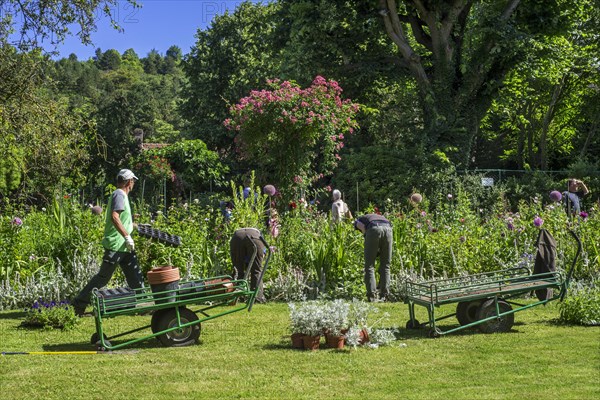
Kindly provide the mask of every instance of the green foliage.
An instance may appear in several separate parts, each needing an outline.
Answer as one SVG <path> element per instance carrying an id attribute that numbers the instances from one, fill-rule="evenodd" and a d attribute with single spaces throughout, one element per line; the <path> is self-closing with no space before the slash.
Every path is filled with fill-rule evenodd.
<path id="1" fill-rule="evenodd" d="M 189 80 L 183 99 L 182 111 L 189 124 L 188 129 L 191 137 L 201 139 L 213 150 L 218 148 L 230 151 L 233 135 L 226 130 L 222 124 L 228 114 L 227 105 L 236 102 L 246 93 L 255 88 L 261 88 L 267 78 L 280 75 L 276 72 L 281 62 L 279 51 L 281 37 L 278 20 L 275 13 L 279 6 L 278 2 L 263 4 L 244 1 L 231 13 L 227 12 L 214 18 L 209 29 L 198 31 L 196 44 L 185 58 L 184 69 Z"/>
<path id="2" fill-rule="evenodd" d="M 268 82 L 269 90 L 253 91 L 230 108 L 231 119 L 227 119 L 224 123 L 227 128 L 240 134 L 235 139 L 242 158 L 251 159 L 261 167 L 261 178 L 268 179 L 285 193 L 294 186 L 305 189 L 311 187 L 314 183 L 331 174 L 341 158 L 338 153 L 343 148 L 345 135 L 352 134 L 357 125 L 354 119 L 359 107 L 348 99 L 342 100 L 341 95 L 342 90 L 336 82 L 317 76 L 310 86 L 304 89 L 288 81 L 281 82 L 277 80 Z"/>
<path id="3" fill-rule="evenodd" d="M 559 320 L 565 323 L 584 325 L 600 325 L 600 288 L 598 282 L 590 284 L 579 284 L 574 288 L 570 290 L 565 298 L 560 304 L 560 316 Z"/>
<path id="4" fill-rule="evenodd" d="M 31 308 L 25 309 L 25 316 L 22 325 L 26 327 L 38 327 L 48 329 L 58 328 L 68 330 L 75 328 L 80 321 L 76 315 L 72 306 L 66 301 L 62 301 L 58 303 L 54 301 L 46 302 L 41 298 L 32 303 Z"/>

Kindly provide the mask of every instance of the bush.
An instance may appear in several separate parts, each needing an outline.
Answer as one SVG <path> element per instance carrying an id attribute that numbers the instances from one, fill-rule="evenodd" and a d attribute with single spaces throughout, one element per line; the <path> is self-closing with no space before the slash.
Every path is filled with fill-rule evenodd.
<path id="1" fill-rule="evenodd" d="M 22 325 L 28 327 L 38 327 L 46 329 L 58 328 L 63 329 L 71 329 L 79 322 L 79 318 L 75 314 L 73 307 L 68 302 L 64 300 L 57 303 L 56 301 L 45 302 L 41 297 L 38 300 L 34 301 L 30 308 L 25 310 L 26 314 Z"/>
<path id="2" fill-rule="evenodd" d="M 563 301 L 559 304 L 560 314 L 559 320 L 565 323 L 583 325 L 600 325 L 600 280 L 593 284 L 577 284 L 573 283 L 570 287 L 574 287 L 567 295 Z"/>

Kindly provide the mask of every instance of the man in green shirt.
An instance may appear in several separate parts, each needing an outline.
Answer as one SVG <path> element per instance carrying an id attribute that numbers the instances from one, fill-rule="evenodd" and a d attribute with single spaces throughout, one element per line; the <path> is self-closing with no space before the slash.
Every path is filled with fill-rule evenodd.
<path id="1" fill-rule="evenodd" d="M 117 188 L 112 194 L 108 203 L 104 233 L 102 244 L 105 250 L 102 264 L 99 271 L 88 283 L 73 300 L 73 306 L 77 315 L 83 315 L 86 307 L 90 301 L 90 294 L 94 288 L 102 289 L 110 280 L 116 269 L 117 264 L 121 266 L 129 287 L 135 289 L 143 287 L 143 277 L 134 251 L 135 247 L 131 234 L 133 230 L 133 220 L 128 195 L 133 188 L 137 178 L 130 169 L 122 169 L 117 176 Z"/>

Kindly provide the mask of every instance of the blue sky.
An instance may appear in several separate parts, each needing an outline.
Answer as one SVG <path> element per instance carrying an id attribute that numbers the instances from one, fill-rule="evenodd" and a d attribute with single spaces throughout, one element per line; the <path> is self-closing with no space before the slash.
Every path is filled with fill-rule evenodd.
<path id="1" fill-rule="evenodd" d="M 104 50 L 115 49 L 121 53 L 132 47 L 140 57 L 146 56 L 149 51 L 153 49 L 164 55 L 167 49 L 173 45 L 179 46 L 185 55 L 195 43 L 195 35 L 198 29 L 208 27 L 215 15 L 221 15 L 227 10 L 233 11 L 242 0 L 231 1 L 221 0 L 138 0 L 141 8 L 135 9 L 125 1 L 119 1 L 117 6 L 112 11 L 113 17 L 125 31 L 120 33 L 111 27 L 109 18 L 104 16 L 98 20 L 97 25 L 98 31 L 91 34 L 94 45 L 84 46 L 73 36 L 66 39 L 64 43 L 57 48 L 60 54 L 57 58 L 67 57 L 74 52 L 80 60 L 86 60 L 94 55 L 96 46 Z"/>

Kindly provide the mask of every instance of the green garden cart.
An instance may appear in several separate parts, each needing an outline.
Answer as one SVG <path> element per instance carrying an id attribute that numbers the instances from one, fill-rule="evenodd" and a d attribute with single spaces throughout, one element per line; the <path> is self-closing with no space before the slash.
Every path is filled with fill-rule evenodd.
<path id="1" fill-rule="evenodd" d="M 199 340 L 202 323 L 222 316 L 247 309 L 250 313 L 260 286 L 258 284 L 255 290 L 250 290 L 248 276 L 251 268 L 248 267 L 244 276 L 238 280 L 226 275 L 179 282 L 174 286 L 161 291 L 151 290 L 144 288 L 137 289 L 121 288 L 94 290 L 92 294 L 92 302 L 96 331 L 91 337 L 90 342 L 100 351 L 116 350 L 155 337 L 165 346 L 187 346 L 195 343 Z M 150 316 L 150 324 L 137 328 L 114 334 L 109 336 L 106 327 L 106 320 L 122 316 L 131 316 L 133 315 Z M 267 254 L 260 273 L 259 282 L 261 282 L 268 265 L 271 255 L 270 249 L 262 235 L 260 239 L 265 246 Z M 257 254 L 256 245 L 248 266 L 252 265 Z M 144 332 L 140 337 L 133 334 Z M 121 338 L 119 342 L 114 341 Z"/>
<path id="2" fill-rule="evenodd" d="M 408 305 L 410 318 L 406 324 L 406 329 L 417 329 L 429 327 L 429 337 L 436 337 L 474 327 L 484 333 L 509 332 L 513 325 L 515 313 L 559 299 L 563 300 L 566 295 L 576 262 L 582 250 L 581 240 L 573 231 L 569 231 L 576 240 L 578 247 L 568 273 L 561 270 L 556 271 L 554 265 L 556 252 L 554 238 L 545 230 L 541 230 L 538 239 L 538 251 L 536 257 L 536 268 L 541 265 L 543 272 L 534 270 L 533 275 L 528 267 L 515 267 L 497 271 L 418 283 L 414 282 L 407 282 L 406 287 L 407 295 L 404 302 Z M 421 324 L 415 317 L 415 304 L 427 308 L 429 321 Z M 436 318 L 436 309 L 443 305 L 456 303 L 456 312 Z M 437 322 L 455 316 L 460 325 L 443 330 L 438 326 Z M 538 301 L 526 304 L 519 304 L 512 300 L 532 292 L 536 294 Z"/>

